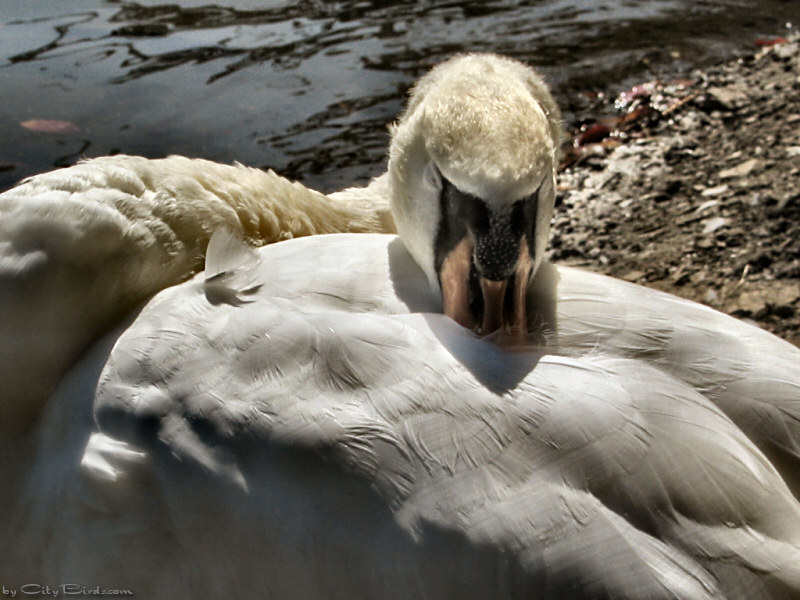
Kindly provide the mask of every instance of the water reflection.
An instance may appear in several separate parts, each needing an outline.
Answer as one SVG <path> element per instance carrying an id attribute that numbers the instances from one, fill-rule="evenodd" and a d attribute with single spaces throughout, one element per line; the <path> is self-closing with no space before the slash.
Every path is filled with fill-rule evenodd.
<path id="1" fill-rule="evenodd" d="M 554 86 L 568 117 L 580 108 L 579 91 L 618 86 L 749 47 L 756 36 L 779 31 L 784 21 L 796 20 L 796 2 L 716 2 L 603 0 L 518 2 L 342 1 L 307 0 L 303 2 L 222 0 L 211 6 L 192 0 L 175 3 L 77 0 L 62 4 L 39 0 L 13 1 L 4 3 L 0 21 L 0 84 L 4 92 L 4 110 L 0 118 L 0 190 L 27 174 L 74 162 L 79 157 L 121 152 L 158 156 L 174 153 L 266 166 L 327 191 L 381 172 L 386 150 L 386 126 L 400 109 L 408 86 L 433 64 L 458 51 L 497 51 L 539 65 Z M 61 119 L 75 123 L 80 132 L 51 134 L 23 130 L 18 124 L 29 119 Z"/>

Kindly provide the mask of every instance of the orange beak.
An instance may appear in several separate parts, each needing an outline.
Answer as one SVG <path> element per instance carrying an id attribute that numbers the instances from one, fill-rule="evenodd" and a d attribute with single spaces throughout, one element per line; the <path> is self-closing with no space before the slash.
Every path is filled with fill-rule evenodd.
<path id="1" fill-rule="evenodd" d="M 443 297 L 444 313 L 463 326 L 473 330 L 479 335 L 486 335 L 499 330 L 521 333 L 528 333 L 528 316 L 526 302 L 528 286 L 532 275 L 533 261 L 528 250 L 527 239 L 523 236 L 520 242 L 516 267 L 509 278 L 498 281 L 491 280 L 478 273 L 473 262 L 474 242 L 466 235 L 443 260 L 439 274 Z"/>

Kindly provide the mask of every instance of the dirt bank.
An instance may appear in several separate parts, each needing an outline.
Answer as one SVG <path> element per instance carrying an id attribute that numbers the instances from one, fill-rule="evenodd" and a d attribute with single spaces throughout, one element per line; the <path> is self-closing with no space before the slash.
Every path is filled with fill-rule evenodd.
<path id="1" fill-rule="evenodd" d="M 596 114 L 608 114 L 611 108 L 616 117 L 597 122 L 587 121 L 573 132 L 580 144 L 571 146 L 560 179 L 560 190 L 552 242 L 552 257 L 556 262 L 579 266 L 683 296 L 752 322 L 800 346 L 800 44 L 796 38 L 758 49 L 754 54 L 670 81 L 645 83 L 593 107 Z"/>

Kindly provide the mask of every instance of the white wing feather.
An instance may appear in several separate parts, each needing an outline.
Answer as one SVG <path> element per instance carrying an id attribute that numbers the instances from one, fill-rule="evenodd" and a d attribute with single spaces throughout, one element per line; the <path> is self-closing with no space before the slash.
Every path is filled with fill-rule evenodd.
<path id="1" fill-rule="evenodd" d="M 0 350 L 0 432 L 19 433 L 35 421 L 42 406 L 68 368 L 73 365 L 87 345 L 127 316 L 137 305 L 165 287 L 183 281 L 202 268 L 207 243 L 213 232 L 222 227 L 237 231 L 257 245 L 300 236 L 343 231 L 385 231 L 377 214 L 385 202 L 382 198 L 341 194 L 334 200 L 266 171 L 176 156 L 155 160 L 129 156 L 101 157 L 69 168 L 34 176 L 0 196 L 0 329 L 4 337 Z"/>

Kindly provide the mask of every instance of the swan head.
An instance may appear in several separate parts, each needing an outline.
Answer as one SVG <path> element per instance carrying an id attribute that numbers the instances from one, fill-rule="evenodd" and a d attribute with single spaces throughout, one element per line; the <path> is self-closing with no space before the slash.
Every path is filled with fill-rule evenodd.
<path id="1" fill-rule="evenodd" d="M 555 197 L 555 157 L 560 141 L 560 113 L 544 82 L 532 69 L 514 60 L 487 54 L 456 56 L 434 68 L 413 88 L 408 107 L 392 130 L 389 166 L 389 183 L 392 212 L 401 238 L 418 264 L 422 267 L 432 287 L 441 292 L 445 315 L 483 335 L 499 329 L 527 330 L 526 295 L 528 284 L 543 259 Z"/>

